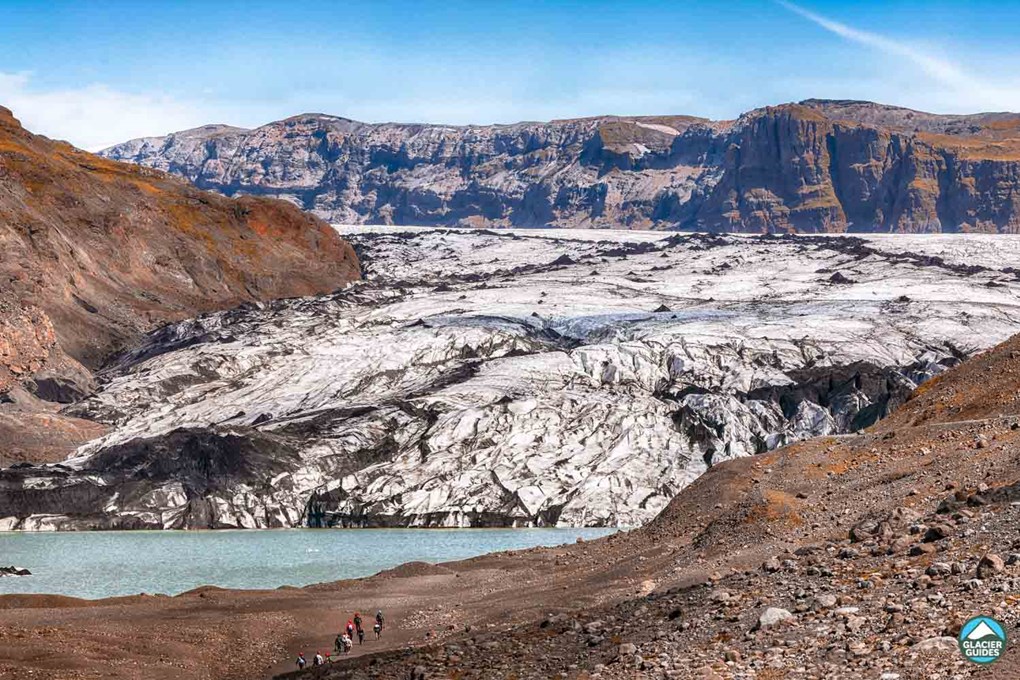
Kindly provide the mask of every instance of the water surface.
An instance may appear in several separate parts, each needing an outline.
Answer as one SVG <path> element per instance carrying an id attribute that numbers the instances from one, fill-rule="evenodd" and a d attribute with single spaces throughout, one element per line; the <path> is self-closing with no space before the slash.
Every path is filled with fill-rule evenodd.
<path id="1" fill-rule="evenodd" d="M 32 577 L 0 577 L 0 593 L 48 593 L 90 598 L 146 593 L 176 594 L 205 584 L 231 588 L 275 588 L 282 585 L 301 586 L 321 582 L 366 576 L 409 561 L 435 562 L 462 559 L 490 552 L 571 543 L 579 537 L 591 539 L 612 533 L 613 529 L 396 529 L 155 531 L 38 533 L 0 532 L 0 566 L 14 565 L 31 570 Z"/>

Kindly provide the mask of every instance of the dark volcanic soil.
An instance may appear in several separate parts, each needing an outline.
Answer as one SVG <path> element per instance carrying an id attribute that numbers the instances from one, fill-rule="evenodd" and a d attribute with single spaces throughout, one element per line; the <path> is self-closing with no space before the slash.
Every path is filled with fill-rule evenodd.
<path id="1" fill-rule="evenodd" d="M 982 613 L 1000 619 L 1013 639 L 1020 639 L 1016 595 L 1020 581 L 1020 337 L 923 386 L 902 409 L 864 434 L 811 440 L 764 455 L 719 464 L 686 490 L 647 528 L 597 541 L 483 557 L 430 569 L 415 565 L 368 579 L 269 592 L 202 591 L 173 598 L 142 597 L 92 603 L 33 597 L 0 598 L 0 677 L 93 678 L 257 678 L 290 670 L 296 652 L 329 648 L 336 631 L 355 609 L 387 611 L 387 639 L 365 647 L 372 653 L 304 672 L 309 678 L 885 678 L 1020 677 L 1020 655 L 1011 641 L 1003 660 L 984 670 L 961 658 L 953 637 L 966 619 Z M 762 626 L 758 620 L 769 608 L 780 622 Z"/>

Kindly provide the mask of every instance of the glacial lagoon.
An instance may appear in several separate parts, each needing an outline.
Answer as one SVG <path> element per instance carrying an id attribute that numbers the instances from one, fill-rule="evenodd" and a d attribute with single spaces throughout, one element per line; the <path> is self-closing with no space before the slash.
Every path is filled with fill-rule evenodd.
<path id="1" fill-rule="evenodd" d="M 491 552 L 573 543 L 579 537 L 588 540 L 611 534 L 615 529 L 581 528 L 540 528 L 532 529 L 322 529 L 198 531 L 124 531 L 120 532 L 0 533 L 0 564 L 29 568 L 32 576 L 0 578 L 0 594 L 25 593 L 60 594 L 85 598 L 98 598 L 142 593 L 174 595 L 203 585 L 245 589 L 268 589 L 286 585 L 294 586 L 367 576 L 409 561 L 439 562 L 463 559 Z"/>

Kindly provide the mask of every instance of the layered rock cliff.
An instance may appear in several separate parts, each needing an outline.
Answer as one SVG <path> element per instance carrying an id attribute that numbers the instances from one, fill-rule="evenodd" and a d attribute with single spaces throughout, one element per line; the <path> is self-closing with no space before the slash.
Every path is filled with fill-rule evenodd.
<path id="1" fill-rule="evenodd" d="M 110 353 L 164 323 L 248 302 L 335 291 L 361 275 L 355 252 L 328 225 L 284 202 L 252 197 L 230 199 L 198 189 L 165 173 L 108 160 L 27 132 L 7 109 L 0 107 L 0 463 L 32 457 L 41 430 L 64 434 L 73 442 L 103 429 L 45 412 L 83 397 L 93 389 L 92 373 Z M 43 459 L 53 455 L 50 445 L 40 440 Z"/>
<path id="2" fill-rule="evenodd" d="M 297 116 L 252 130 L 212 125 L 161 137 L 134 140 L 103 151 L 105 156 L 172 172 L 225 195 L 246 194 L 283 197 L 334 223 L 483 226 L 629 227 L 728 232 L 932 232 L 937 231 L 1020 232 L 1020 117 L 1016 114 L 937 115 L 863 102 L 812 100 L 751 111 L 734 121 L 717 122 L 686 116 L 610 117 L 486 126 L 369 124 L 318 114 Z"/>

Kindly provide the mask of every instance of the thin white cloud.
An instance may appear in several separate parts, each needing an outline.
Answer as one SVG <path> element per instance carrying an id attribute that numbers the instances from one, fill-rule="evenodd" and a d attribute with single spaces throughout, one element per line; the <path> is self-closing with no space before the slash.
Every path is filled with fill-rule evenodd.
<path id="1" fill-rule="evenodd" d="M 1020 108 L 1020 88 L 1015 83 L 1001 84 L 988 82 L 969 72 L 961 65 L 913 45 L 876 33 L 859 29 L 826 17 L 786 0 L 775 0 L 779 5 L 844 39 L 871 48 L 888 55 L 900 58 L 918 68 L 945 91 L 947 95 L 963 100 L 964 105 L 973 108 L 1011 109 Z"/>
<path id="2" fill-rule="evenodd" d="M 71 89 L 44 90 L 34 87 L 29 73 L 0 73 L 0 104 L 12 110 L 27 129 L 54 138 L 65 140 L 92 152 L 135 137 L 159 135 L 216 121 L 213 109 L 193 102 L 183 102 L 162 94 L 142 94 L 122 92 L 98 83 Z"/>

